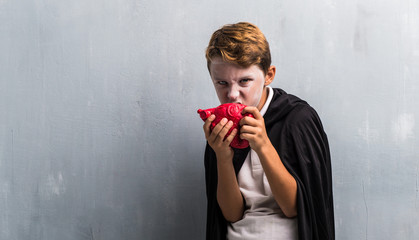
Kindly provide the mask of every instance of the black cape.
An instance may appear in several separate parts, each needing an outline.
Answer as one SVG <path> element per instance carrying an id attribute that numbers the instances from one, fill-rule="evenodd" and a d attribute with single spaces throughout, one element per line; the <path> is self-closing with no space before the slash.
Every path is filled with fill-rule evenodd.
<path id="1" fill-rule="evenodd" d="M 334 217 L 330 152 L 327 138 L 320 120 L 315 110 L 304 101 L 279 89 L 274 89 L 274 96 L 264 116 L 265 124 L 268 136 L 279 155 L 284 165 L 297 182 L 298 235 L 300 240 L 326 240 L 335 238 L 334 227 Z M 206 240 L 217 240 L 226 239 L 227 227 L 228 223 L 223 216 L 216 197 L 217 181 L 217 171 L 216 156 L 211 147 L 207 144 L 205 152 L 205 168 L 206 190 L 208 203 L 207 208 Z M 233 164 L 237 175 L 250 149 L 234 149 Z"/>

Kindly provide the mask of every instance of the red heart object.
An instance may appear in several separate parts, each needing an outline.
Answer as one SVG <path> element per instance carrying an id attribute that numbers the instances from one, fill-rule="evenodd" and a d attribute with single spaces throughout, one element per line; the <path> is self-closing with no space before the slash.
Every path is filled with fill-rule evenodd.
<path id="1" fill-rule="evenodd" d="M 211 114 L 215 114 L 215 118 L 211 124 L 211 131 L 224 117 L 232 121 L 233 125 L 230 129 L 226 136 L 227 137 L 235 127 L 239 130 L 240 126 L 239 123 L 242 118 L 246 116 L 254 117 L 249 112 L 243 115 L 242 112 L 246 105 L 234 103 L 226 103 L 214 108 L 205 109 L 205 110 L 200 109 L 196 112 L 201 115 L 200 116 L 204 122 Z M 249 146 L 249 142 L 246 140 L 240 138 L 238 133 L 234 138 L 230 144 L 231 147 L 241 149 L 245 148 Z"/>

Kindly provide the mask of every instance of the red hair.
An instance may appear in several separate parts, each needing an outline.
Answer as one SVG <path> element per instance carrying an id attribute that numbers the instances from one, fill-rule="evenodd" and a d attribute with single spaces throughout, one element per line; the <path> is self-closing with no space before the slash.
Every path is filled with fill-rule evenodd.
<path id="1" fill-rule="evenodd" d="M 259 66 L 264 73 L 266 75 L 271 64 L 271 57 L 269 45 L 264 35 L 258 27 L 248 22 L 240 22 L 238 23 L 225 25 L 213 33 L 206 50 L 206 55 L 208 70 L 212 60 L 216 57 L 221 57 L 223 61 L 237 64 L 242 67 L 246 68 L 255 64 Z"/>

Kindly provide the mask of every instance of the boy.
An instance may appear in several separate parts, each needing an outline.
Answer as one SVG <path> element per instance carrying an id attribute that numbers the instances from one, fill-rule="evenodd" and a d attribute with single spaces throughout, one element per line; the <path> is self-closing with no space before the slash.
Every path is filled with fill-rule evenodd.
<path id="1" fill-rule="evenodd" d="M 207 141 L 205 156 L 205 169 L 208 204 L 207 213 L 207 239 L 322 239 L 334 239 L 334 220 L 330 155 L 327 138 L 317 113 L 304 101 L 279 89 L 274 89 L 267 86 L 273 81 L 276 71 L 275 66 L 271 66 L 271 59 L 269 45 L 261 31 L 253 24 L 241 22 L 236 24 L 226 25 L 213 33 L 206 52 L 207 64 L 217 95 L 221 103 L 239 103 L 249 106 L 244 109 L 242 113 L 251 113 L 255 118 L 245 117 L 240 122 L 240 130 L 235 129 L 225 138 L 232 125 L 227 119 L 222 119 L 211 132 L 210 125 L 215 116 L 210 116 L 205 122 L 203 127 Z M 250 147 L 246 149 L 232 149 L 229 145 L 237 133 L 243 139 L 248 140 Z"/>

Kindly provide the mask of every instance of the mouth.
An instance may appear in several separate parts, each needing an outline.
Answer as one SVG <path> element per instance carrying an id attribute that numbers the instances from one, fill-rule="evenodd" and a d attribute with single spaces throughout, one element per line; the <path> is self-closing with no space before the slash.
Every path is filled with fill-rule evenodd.
<path id="1" fill-rule="evenodd" d="M 229 103 L 236 104 L 244 104 L 240 101 L 230 101 L 228 100 L 224 102 L 219 101 L 223 104 Z"/>

